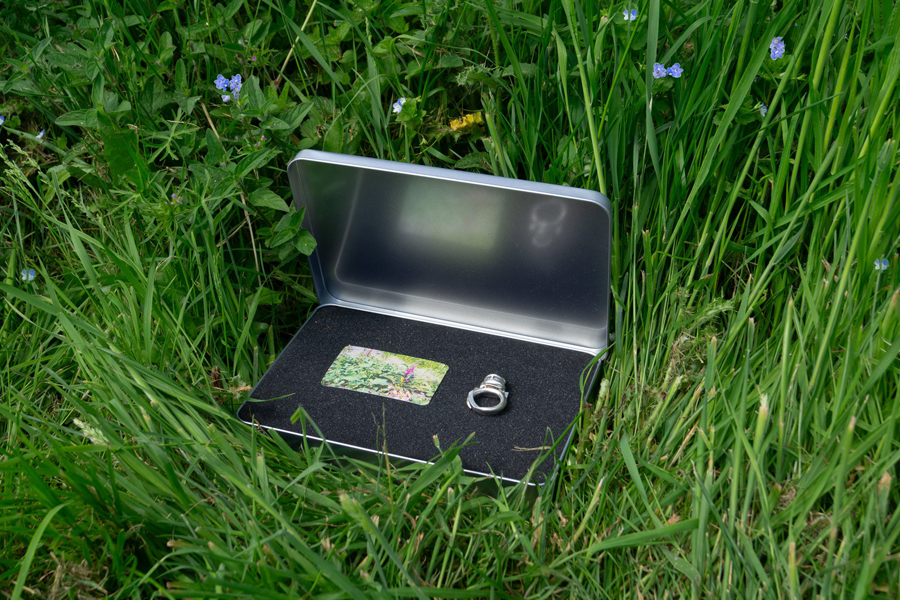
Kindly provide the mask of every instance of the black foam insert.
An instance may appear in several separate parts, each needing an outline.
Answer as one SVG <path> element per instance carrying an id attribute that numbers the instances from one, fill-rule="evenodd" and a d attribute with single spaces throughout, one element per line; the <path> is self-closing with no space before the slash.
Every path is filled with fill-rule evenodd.
<path id="1" fill-rule="evenodd" d="M 438 454 L 432 437 L 437 434 L 442 449 L 475 433 L 472 443 L 459 453 L 465 469 L 517 479 L 524 477 L 536 458 L 545 453 L 544 448 L 563 435 L 580 410 L 580 375 L 593 357 L 589 354 L 530 342 L 334 306 L 320 306 L 269 369 L 238 413 L 240 420 L 301 435 L 301 420 L 291 424 L 290 418 L 301 404 L 328 441 L 369 449 L 382 449 L 384 441 L 390 454 L 428 461 Z M 445 363 L 449 369 L 428 406 L 363 393 L 323 386 L 321 380 L 339 353 L 349 344 Z M 507 380 L 508 406 L 502 413 L 488 417 L 467 409 L 466 396 L 489 373 L 498 373 Z M 538 475 L 550 474 L 554 462 L 548 458 L 535 470 Z M 564 439 L 555 452 L 561 457 L 565 444 Z"/>

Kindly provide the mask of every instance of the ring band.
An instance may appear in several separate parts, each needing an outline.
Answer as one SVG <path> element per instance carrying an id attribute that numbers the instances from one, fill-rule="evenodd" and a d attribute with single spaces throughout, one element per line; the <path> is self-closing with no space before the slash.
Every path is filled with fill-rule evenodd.
<path id="1" fill-rule="evenodd" d="M 472 410 L 480 414 L 487 415 L 496 414 L 503 411 L 507 404 L 508 393 L 505 388 L 505 379 L 498 375 L 494 374 L 490 374 L 485 377 L 480 386 L 469 392 L 467 399 L 467 407 Z M 484 395 L 494 396 L 499 402 L 494 406 L 480 406 L 475 399 Z"/>

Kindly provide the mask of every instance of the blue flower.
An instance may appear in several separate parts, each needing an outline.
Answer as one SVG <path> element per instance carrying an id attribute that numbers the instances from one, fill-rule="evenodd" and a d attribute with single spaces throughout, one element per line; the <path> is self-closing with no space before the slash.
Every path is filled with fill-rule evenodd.
<path id="1" fill-rule="evenodd" d="M 401 113 L 402 107 L 406 101 L 406 97 L 400 97 L 396 102 L 392 104 L 392 109 L 393 113 Z"/>
<path id="2" fill-rule="evenodd" d="M 0 116 L 0 125 L 4 125 L 3 124 L 5 121 L 5 116 L 1 115 Z"/>
<path id="3" fill-rule="evenodd" d="M 214 81 L 216 88 L 222 91 L 226 90 L 229 84 L 229 80 L 225 78 L 222 74 L 219 74 L 215 81 Z"/>
<path id="4" fill-rule="evenodd" d="M 666 72 L 669 76 L 676 78 L 680 78 L 684 70 L 680 67 L 680 63 L 676 63 L 668 68 Z"/>
<path id="5" fill-rule="evenodd" d="M 222 95 L 221 97 L 223 102 L 227 102 L 230 101 L 231 97 L 230 95 Z"/>
<path id="6" fill-rule="evenodd" d="M 229 84 L 231 91 L 235 93 L 239 92 L 242 86 L 242 78 L 239 73 L 231 78 Z"/>
<path id="7" fill-rule="evenodd" d="M 759 110 L 760 114 L 764 117 L 766 116 L 768 109 L 768 107 L 763 103 L 760 104 Z"/>
<path id="8" fill-rule="evenodd" d="M 45 131 L 43 128 L 36 136 L 37 139 L 42 139 L 45 133 Z"/>
<path id="9" fill-rule="evenodd" d="M 631 9 L 631 11 L 625 10 L 623 12 L 624 17 L 625 21 L 632 21 L 636 20 L 637 16 L 637 10 L 635 9 Z"/>
<path id="10" fill-rule="evenodd" d="M 875 269 L 881 271 L 887 270 L 889 265 L 888 259 L 883 258 L 875 261 Z"/>
<path id="11" fill-rule="evenodd" d="M 776 37 L 771 40 L 770 46 L 770 55 L 772 60 L 780 59 L 783 55 L 785 50 L 785 45 L 782 37 Z"/>
<path id="12" fill-rule="evenodd" d="M 653 77 L 658 79 L 659 78 L 664 78 L 666 75 L 666 70 L 665 66 L 659 63 L 654 63 L 653 72 Z"/>
<path id="13" fill-rule="evenodd" d="M 164 205 L 174 206 L 177 204 L 183 204 L 180 193 L 172 192 L 171 197 L 172 201 L 164 200 Z"/>
<path id="14" fill-rule="evenodd" d="M 29 269 L 21 271 L 21 277 L 23 281 L 29 282 L 34 280 L 36 274 L 34 269 Z"/>

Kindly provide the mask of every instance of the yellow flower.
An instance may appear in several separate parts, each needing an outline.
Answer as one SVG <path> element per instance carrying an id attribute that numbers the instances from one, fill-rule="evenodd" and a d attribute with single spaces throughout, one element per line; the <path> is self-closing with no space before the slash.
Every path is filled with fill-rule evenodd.
<path id="1" fill-rule="evenodd" d="M 450 129 L 455 132 L 463 131 L 477 124 L 483 124 L 484 122 L 481 111 L 463 116 L 457 119 L 450 120 Z"/>

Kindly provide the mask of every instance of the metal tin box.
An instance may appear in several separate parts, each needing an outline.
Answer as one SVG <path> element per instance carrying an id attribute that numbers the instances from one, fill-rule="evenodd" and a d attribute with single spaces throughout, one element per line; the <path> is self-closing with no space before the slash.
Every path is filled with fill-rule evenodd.
<path id="1" fill-rule="evenodd" d="M 440 447 L 471 438 L 459 455 L 469 475 L 494 475 L 508 482 L 521 481 L 541 454 L 561 459 L 567 449 L 573 422 L 580 411 L 582 383 L 596 381 L 596 370 L 584 371 L 608 345 L 610 208 L 607 197 L 593 191 L 375 159 L 304 150 L 289 163 L 288 170 L 296 208 L 306 207 L 305 225 L 318 243 L 309 261 L 320 305 L 253 390 L 237 415 L 244 422 L 321 442 L 291 418 L 300 406 L 334 448 L 423 462 L 434 459 Z M 442 362 L 450 368 L 427 406 L 322 385 L 320 382 L 339 351 L 349 344 Z M 501 414 L 486 416 L 467 409 L 466 395 L 491 372 L 506 378 L 510 402 Z M 538 483 L 553 472 L 555 460 L 544 460 L 534 471 Z"/>

